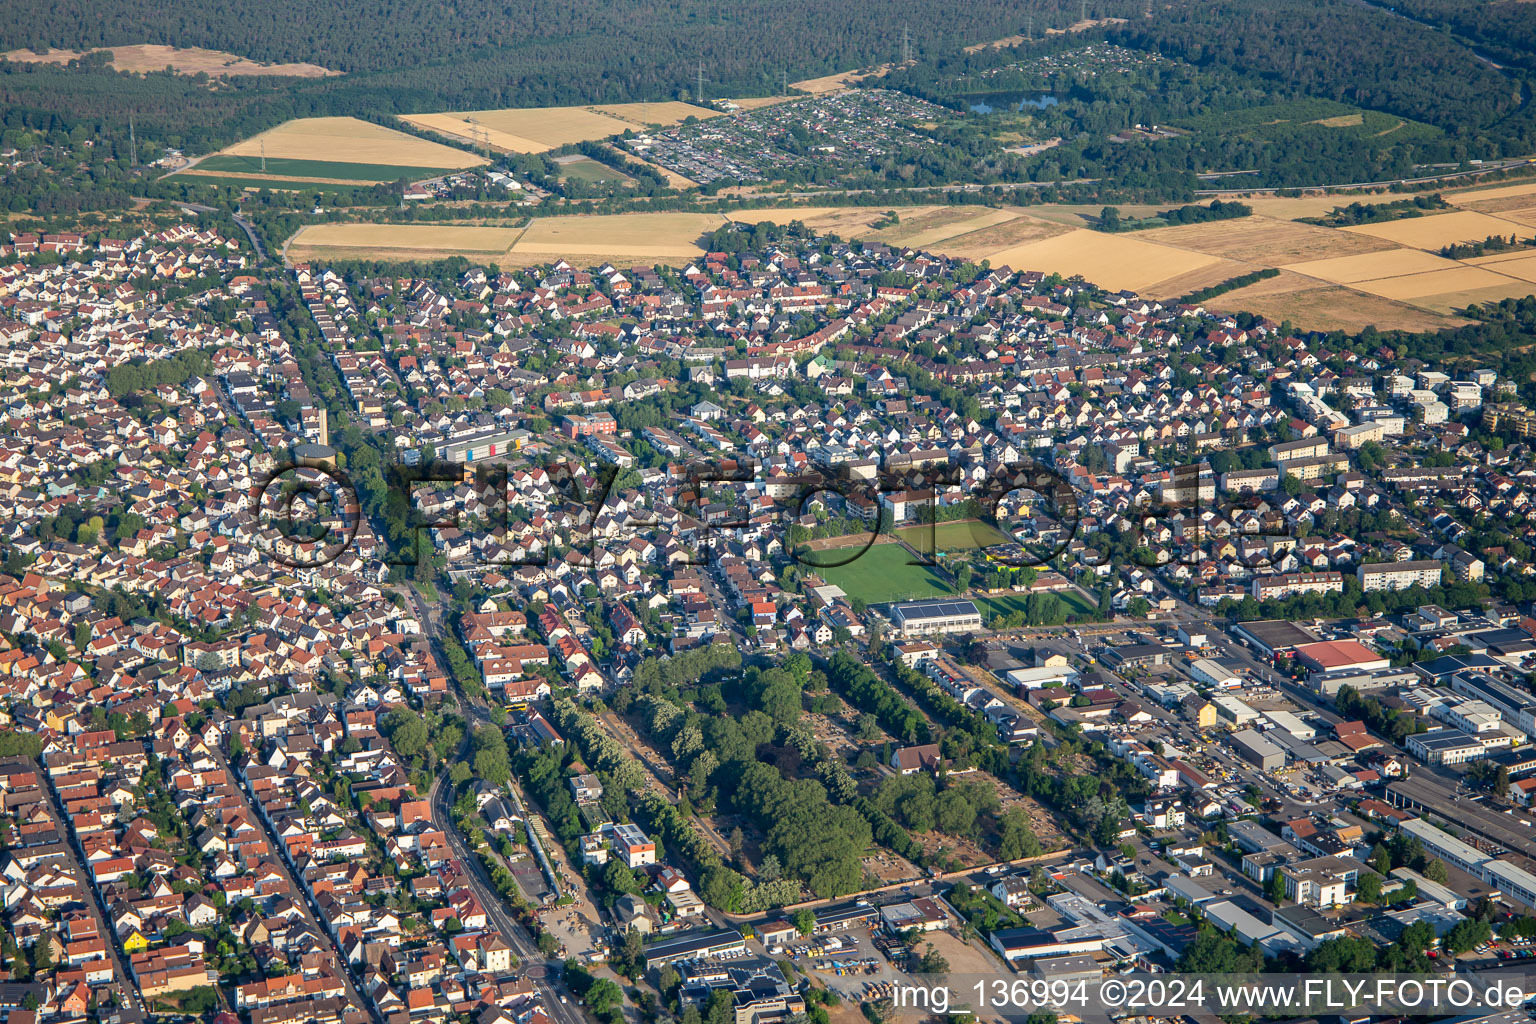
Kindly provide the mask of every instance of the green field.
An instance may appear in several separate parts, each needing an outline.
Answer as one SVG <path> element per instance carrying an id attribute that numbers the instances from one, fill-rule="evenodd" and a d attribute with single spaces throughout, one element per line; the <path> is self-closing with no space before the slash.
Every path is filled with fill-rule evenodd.
<path id="1" fill-rule="evenodd" d="M 561 164 L 560 177 L 568 179 L 575 179 L 589 182 L 620 181 L 630 180 L 626 175 L 596 160 L 589 158 L 581 159 Z"/>
<path id="2" fill-rule="evenodd" d="M 1022 593 L 1011 593 L 988 597 L 977 597 L 976 602 L 985 622 L 993 616 L 1026 611 L 1027 594 Z M 1065 604 L 1071 614 L 1092 614 L 1098 608 L 1074 588 L 1050 592 Z"/>
<path id="3" fill-rule="evenodd" d="M 1178 121 L 1176 127 L 1220 134 L 1239 134 L 1272 141 L 1294 140 L 1303 135 L 1318 133 L 1340 133 L 1359 139 L 1373 146 L 1392 145 L 1406 141 L 1438 138 L 1443 134 L 1440 129 L 1423 123 L 1326 99 L 1308 98 L 1261 105 L 1244 110 L 1199 115 Z"/>
<path id="4" fill-rule="evenodd" d="M 978 520 L 964 520 L 936 524 L 931 528 L 922 525 L 897 528 L 895 532 L 899 538 L 919 551 L 925 551 L 931 542 L 935 551 L 943 552 L 969 550 L 1010 543 L 1011 539 L 997 528 Z"/>
<path id="5" fill-rule="evenodd" d="M 340 185 L 333 182 L 324 182 L 301 179 L 265 179 L 257 177 L 245 177 L 237 175 L 220 174 L 188 176 L 174 180 L 188 181 L 203 184 L 259 189 L 266 188 L 275 191 L 309 191 L 336 192 L 364 186 L 352 185 Z"/>
<path id="6" fill-rule="evenodd" d="M 897 544 L 876 544 L 848 564 L 834 568 L 818 568 L 806 564 L 805 570 L 822 576 L 829 583 L 842 588 L 849 598 L 858 597 L 870 605 L 952 595 L 950 585 L 933 567 L 907 564 L 913 557 L 909 551 Z M 855 547 L 813 552 L 805 556 L 812 561 L 845 559 L 859 550 Z"/>
<path id="7" fill-rule="evenodd" d="M 196 169 L 203 170 L 255 174 L 264 173 L 283 177 L 333 179 L 361 182 L 393 182 L 401 179 L 416 180 L 431 178 L 453 173 L 452 169 L 339 162 L 270 157 L 265 160 L 266 172 L 262 172 L 262 159 L 258 156 L 214 154 L 198 162 Z"/>

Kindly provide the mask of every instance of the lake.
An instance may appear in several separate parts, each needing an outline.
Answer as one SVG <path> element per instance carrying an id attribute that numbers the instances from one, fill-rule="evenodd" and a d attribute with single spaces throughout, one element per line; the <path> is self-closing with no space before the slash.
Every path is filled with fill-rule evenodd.
<path id="1" fill-rule="evenodd" d="M 997 94 L 986 94 L 986 99 L 970 101 L 967 106 L 972 113 L 987 114 L 1006 109 L 1018 112 L 1027 108 L 1044 109 L 1058 104 L 1059 100 L 1055 95 L 1048 93 L 1001 93 Z"/>

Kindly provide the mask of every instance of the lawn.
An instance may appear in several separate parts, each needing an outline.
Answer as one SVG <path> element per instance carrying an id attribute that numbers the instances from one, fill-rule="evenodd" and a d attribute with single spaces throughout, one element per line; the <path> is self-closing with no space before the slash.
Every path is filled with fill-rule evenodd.
<path id="1" fill-rule="evenodd" d="M 203 170 L 255 174 L 263 173 L 287 177 L 344 180 L 359 182 L 393 182 L 401 179 L 414 180 L 436 177 L 453 172 L 443 168 L 272 157 L 265 159 L 266 171 L 262 172 L 262 158 L 258 155 L 236 155 L 227 153 L 210 155 L 197 163 L 197 168 Z"/>
<path id="2" fill-rule="evenodd" d="M 994 616 L 1016 612 L 1025 613 L 1028 595 L 1021 593 L 1010 593 L 994 596 L 977 598 L 977 603 L 985 620 Z M 1087 600 L 1075 589 L 1050 591 L 1064 603 L 1071 614 L 1091 614 L 1097 610 L 1097 606 Z"/>
<path id="3" fill-rule="evenodd" d="M 950 596 L 952 592 L 950 585 L 933 567 L 908 564 L 914 556 L 898 544 L 876 544 L 847 564 L 838 567 L 816 568 L 807 564 L 804 570 L 818 573 L 830 583 L 839 587 L 851 598 L 858 597 L 871 605 L 926 598 Z M 853 547 L 812 552 L 804 556 L 813 561 L 834 561 L 851 557 L 859 548 Z"/>
<path id="4" fill-rule="evenodd" d="M 433 583 L 429 581 L 421 581 L 414 584 L 416 588 L 427 601 L 435 603 L 440 600 L 438 593 Z"/>

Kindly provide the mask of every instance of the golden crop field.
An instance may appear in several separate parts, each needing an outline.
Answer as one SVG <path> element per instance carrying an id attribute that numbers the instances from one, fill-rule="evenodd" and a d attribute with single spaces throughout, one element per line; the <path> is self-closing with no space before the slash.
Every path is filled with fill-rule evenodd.
<path id="1" fill-rule="evenodd" d="M 1379 252 L 1286 264 L 1282 268 L 1330 283 L 1345 284 L 1415 274 L 1450 270 L 1459 266 L 1454 262 L 1416 249 L 1396 248 Z"/>
<path id="2" fill-rule="evenodd" d="M 792 95 L 782 95 L 778 96 L 736 98 L 729 100 L 742 110 L 754 110 L 786 102 L 798 98 Z"/>
<path id="3" fill-rule="evenodd" d="M 1487 214 L 1466 210 L 1344 228 L 1348 232 L 1385 239 L 1404 245 L 1431 250 L 1462 242 L 1479 241 L 1490 235 L 1508 235 L 1514 228 L 1510 221 Z"/>
<path id="4" fill-rule="evenodd" d="M 944 243 L 963 235 L 1009 223 L 1019 218 L 1019 212 L 1007 209 L 994 209 L 983 207 L 950 207 L 915 217 L 902 216 L 901 223 L 871 235 L 874 239 L 912 248 L 941 250 Z"/>
<path id="5" fill-rule="evenodd" d="M 718 116 L 716 111 L 676 101 L 634 103 L 593 106 L 515 108 L 405 115 L 401 118 L 415 126 L 470 140 L 482 130 L 490 146 L 501 150 L 524 153 L 540 153 L 572 143 L 602 139 L 655 124 L 670 126 L 690 116 L 702 118 Z"/>
<path id="6" fill-rule="evenodd" d="M 610 259 L 689 260 L 703 252 L 698 239 L 724 224 L 726 219 L 717 214 L 685 213 L 637 213 L 631 214 L 535 218 L 513 249 L 517 256 L 539 256 L 549 260 L 580 254 L 600 254 Z"/>
<path id="7" fill-rule="evenodd" d="M 703 119 L 721 116 L 719 112 L 713 109 L 679 101 L 662 101 L 651 103 L 626 103 L 597 105 L 591 108 L 606 115 L 628 122 L 635 127 L 652 125 L 671 126 L 681 122 L 690 116 Z"/>
<path id="8" fill-rule="evenodd" d="M 341 74 L 312 63 L 290 63 L 264 64 L 226 52 L 196 48 L 180 48 L 152 43 L 104 48 L 111 54 L 110 66 L 119 71 L 140 73 L 161 72 L 168 67 L 178 74 L 190 75 L 205 73 L 211 76 L 240 75 L 259 75 L 310 78 Z M 44 63 L 63 64 L 84 55 L 80 50 L 51 50 L 44 55 L 28 50 L 14 50 L 0 55 L 4 59 L 20 63 Z"/>
<path id="9" fill-rule="evenodd" d="M 1518 234 L 1524 234 L 1520 229 L 1536 227 L 1536 205 L 1522 208 L 1500 212 L 1499 216 L 1503 219 L 1507 220 L 1518 226 L 1514 231 Z"/>
<path id="10" fill-rule="evenodd" d="M 1306 329 L 1356 332 L 1369 325 L 1407 330 L 1434 330 L 1467 322 L 1394 301 L 1333 285 L 1321 285 L 1310 279 L 1282 272 L 1279 276 L 1225 294 L 1202 303 L 1208 309 L 1230 312 L 1249 312 L 1279 321 L 1289 320 Z"/>
<path id="11" fill-rule="evenodd" d="M 935 251 L 951 256 L 977 261 L 990 258 L 994 253 L 1065 234 L 1072 229 L 1066 225 L 1034 217 L 1017 210 L 1017 217 L 989 226 L 981 227 L 951 237 L 935 246 Z"/>
<path id="12" fill-rule="evenodd" d="M 1144 289 L 1216 262 L 1216 257 L 1139 240 L 1132 234 L 1108 234 L 1086 230 L 1075 230 L 1059 236 L 1000 251 L 988 257 L 993 267 L 1007 266 L 1015 270 L 1036 270 L 1060 273 L 1067 276 L 1076 275 L 1110 289 Z"/>
<path id="13" fill-rule="evenodd" d="M 1347 206 L 1354 202 L 1371 205 L 1393 202 L 1404 198 L 1397 194 L 1308 195 L 1299 197 L 1278 197 L 1269 195 L 1245 196 L 1236 197 L 1242 202 L 1253 208 L 1255 214 L 1280 219 L 1294 219 L 1326 216 L 1336 207 Z"/>
<path id="14" fill-rule="evenodd" d="M 1511 291 L 1529 292 L 1529 288 L 1515 279 L 1477 267 L 1457 266 L 1451 269 L 1404 275 L 1357 283 L 1354 287 L 1368 293 L 1422 304 L 1426 299 L 1468 291 L 1506 288 Z"/>
<path id="15" fill-rule="evenodd" d="M 1144 240 L 1265 267 L 1386 250 L 1394 247 L 1391 242 L 1290 220 L 1259 216 L 1139 231 L 1136 236 Z"/>
<path id="16" fill-rule="evenodd" d="M 1530 282 L 1536 282 L 1536 253 L 1526 250 L 1469 260 L 1471 264 L 1492 270 L 1500 274 Z"/>
<path id="17" fill-rule="evenodd" d="M 226 155 L 257 157 L 263 155 L 272 158 L 397 166 L 459 169 L 482 165 L 487 162 L 479 156 L 351 117 L 323 117 L 291 120 L 221 151 Z"/>
<path id="18" fill-rule="evenodd" d="M 1218 285 L 1233 278 L 1261 269 L 1261 265 L 1222 259 L 1157 282 L 1146 287 L 1143 292 L 1146 297 L 1161 300 L 1177 299 L 1193 292 Z"/>
<path id="19" fill-rule="evenodd" d="M 1497 186 L 1454 192 L 1442 193 L 1445 199 L 1455 205 L 1460 206 L 1470 202 L 1478 202 L 1490 200 L 1500 200 L 1513 197 L 1532 197 L 1532 202 L 1536 204 L 1536 181 L 1527 183 L 1503 186 Z"/>
<path id="20" fill-rule="evenodd" d="M 844 238 L 861 237 L 870 232 L 870 225 L 884 218 L 887 210 L 877 207 L 838 207 L 796 206 L 792 207 L 733 211 L 730 215 L 731 220 L 741 223 L 751 224 L 767 222 L 781 225 L 798 221 L 819 232 L 839 235 Z M 904 223 L 909 218 L 919 218 L 944 208 L 940 207 L 904 207 L 895 211 Z"/>
<path id="21" fill-rule="evenodd" d="M 505 253 L 522 229 L 509 227 L 488 227 L 442 224 L 381 224 L 347 223 L 308 225 L 301 229 L 289 242 L 289 256 L 302 258 L 305 251 L 323 249 L 374 250 L 387 259 L 386 251 L 401 258 L 418 258 L 421 253 L 470 254 L 484 255 Z"/>

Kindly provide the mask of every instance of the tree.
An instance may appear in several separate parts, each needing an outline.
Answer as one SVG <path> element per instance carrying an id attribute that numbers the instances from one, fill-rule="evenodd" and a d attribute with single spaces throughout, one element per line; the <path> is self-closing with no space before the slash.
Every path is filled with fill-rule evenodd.
<path id="1" fill-rule="evenodd" d="M 1013 807 L 1003 814 L 1000 820 L 999 856 L 1004 860 L 1014 860 L 1037 856 L 1042 852 L 1041 844 L 1031 829 L 1028 816 L 1022 807 Z"/>
<path id="2" fill-rule="evenodd" d="M 605 1016 L 612 1010 L 623 1004 L 623 993 L 617 983 L 608 978 L 599 978 L 588 988 L 584 998 L 588 1007 L 599 1017 Z"/>
<path id="3" fill-rule="evenodd" d="M 510 757 L 505 739 L 500 729 L 492 725 L 485 725 L 475 730 L 472 743 L 475 752 L 473 759 L 475 774 L 484 781 L 496 787 L 506 786 L 511 777 Z"/>
<path id="4" fill-rule="evenodd" d="M 792 918 L 792 922 L 801 936 L 811 936 L 816 923 L 816 916 L 810 908 L 801 908 L 795 912 Z"/>
<path id="5" fill-rule="evenodd" d="M 53 935 L 49 933 L 38 938 L 32 948 L 32 966 L 34 975 L 51 969 L 54 965 L 53 944 Z"/>
<path id="6" fill-rule="evenodd" d="M 950 965 L 946 958 L 940 954 L 933 944 L 929 943 L 923 956 L 919 962 L 919 973 L 930 974 L 948 974 L 950 970 Z"/>
<path id="7" fill-rule="evenodd" d="M 1285 882 L 1284 877 L 1279 871 L 1275 871 L 1271 876 L 1267 884 L 1267 894 L 1270 901 L 1279 906 L 1285 898 Z"/>
<path id="8" fill-rule="evenodd" d="M 1447 866 L 1438 858 L 1433 858 L 1426 864 L 1422 873 L 1427 880 L 1442 884 L 1446 884 L 1449 880 Z"/>
<path id="9" fill-rule="evenodd" d="M 1382 876 L 1372 872 L 1362 872 L 1357 883 L 1357 899 L 1364 902 L 1373 903 L 1379 902 L 1381 897 Z"/>

